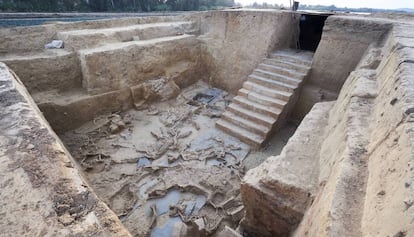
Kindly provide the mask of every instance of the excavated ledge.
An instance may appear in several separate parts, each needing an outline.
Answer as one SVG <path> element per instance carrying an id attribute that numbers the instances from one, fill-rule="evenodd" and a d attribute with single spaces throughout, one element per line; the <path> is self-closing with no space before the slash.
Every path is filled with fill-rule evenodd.
<path id="1" fill-rule="evenodd" d="M 174 70 L 175 64 L 183 61 L 192 63 L 187 70 L 192 70 L 196 67 L 201 72 L 195 73 L 192 76 L 203 73 L 202 67 L 198 64 L 200 52 L 199 51 L 198 41 L 195 36 L 187 35 L 180 35 L 148 40 L 143 40 L 120 43 L 111 43 L 101 47 L 81 50 L 79 52 L 83 76 L 83 86 L 89 93 L 93 95 L 117 90 L 136 85 L 145 81 L 165 75 L 168 76 L 168 71 Z"/>
<path id="2" fill-rule="evenodd" d="M 320 150 L 321 142 L 324 137 L 330 110 L 333 106 L 333 102 L 316 103 L 312 110 L 304 119 L 292 137 L 291 137 L 279 156 L 275 157 L 270 157 L 258 167 L 249 171 L 244 178 L 241 188 L 242 195 L 246 210 L 245 224 L 248 231 L 257 235 L 264 236 L 279 236 L 284 235 L 291 231 L 301 220 L 304 213 L 316 194 L 318 187 L 318 176 L 319 166 L 318 155 Z"/>
<path id="3" fill-rule="evenodd" d="M 76 54 L 62 49 L 51 49 L 39 54 L 40 53 L 30 53 L 23 55 L 10 54 L 2 58 L 1 61 L 3 62 L 19 74 L 19 77 L 24 78 L 24 83 L 28 91 L 33 94 L 33 93 L 51 90 L 66 90 L 64 89 L 79 87 L 82 82 L 81 68 Z"/>

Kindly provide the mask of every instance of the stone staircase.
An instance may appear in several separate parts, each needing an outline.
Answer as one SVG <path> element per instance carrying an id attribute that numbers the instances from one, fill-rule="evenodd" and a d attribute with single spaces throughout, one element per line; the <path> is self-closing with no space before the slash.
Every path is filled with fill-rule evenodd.
<path id="1" fill-rule="evenodd" d="M 227 133 L 256 148 L 261 147 L 278 125 L 282 123 L 286 116 L 292 108 L 296 100 L 298 88 L 301 86 L 311 67 L 313 53 L 305 51 L 287 50 L 274 52 L 260 64 L 248 78 L 236 96 L 216 124 L 217 127 Z"/>

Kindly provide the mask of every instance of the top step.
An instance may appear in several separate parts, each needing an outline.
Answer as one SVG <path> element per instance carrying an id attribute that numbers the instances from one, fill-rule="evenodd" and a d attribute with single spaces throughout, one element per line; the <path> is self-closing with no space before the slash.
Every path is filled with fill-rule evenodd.
<path id="1" fill-rule="evenodd" d="M 313 59 L 314 53 L 315 52 L 302 50 L 292 49 L 285 49 L 283 50 L 279 50 L 275 52 L 277 54 L 286 56 L 290 56 L 298 58 L 301 58 L 305 60 L 310 61 Z"/>
<path id="2" fill-rule="evenodd" d="M 313 56 L 312 52 L 297 50 L 299 51 L 293 50 L 284 50 L 282 51 L 278 51 L 273 53 L 268 56 L 271 58 L 276 59 L 282 61 L 286 61 L 292 63 L 298 64 L 300 65 L 311 66 Z"/>
<path id="3" fill-rule="evenodd" d="M 195 26 L 193 22 L 182 21 L 184 22 L 165 22 L 146 24 L 142 24 L 120 27 L 96 29 L 88 29 L 58 32 L 57 37 L 65 42 L 65 48 L 70 48 L 76 50 L 97 47 L 103 44 L 109 43 L 133 41 L 134 40 L 146 40 L 156 38 L 186 34 L 191 34 L 195 32 Z"/>
<path id="4" fill-rule="evenodd" d="M 271 65 L 273 65 L 286 68 L 286 69 L 290 69 L 295 70 L 301 73 L 306 73 L 309 71 L 310 67 L 302 64 L 296 64 L 292 62 L 286 61 L 281 61 L 277 59 L 271 58 L 266 58 L 263 62 L 263 63 Z"/>

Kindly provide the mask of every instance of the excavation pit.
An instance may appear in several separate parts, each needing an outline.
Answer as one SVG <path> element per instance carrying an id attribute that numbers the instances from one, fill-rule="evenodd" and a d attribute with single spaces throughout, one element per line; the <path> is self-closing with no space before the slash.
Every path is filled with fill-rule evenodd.
<path id="1" fill-rule="evenodd" d="M 250 147 L 215 127 L 216 122 L 230 102 L 233 96 L 224 91 L 200 81 L 182 90 L 177 97 L 164 102 L 153 102 L 145 109 L 138 110 L 134 109 L 112 114 L 102 115 L 76 129 L 65 132 L 59 136 L 83 171 L 83 175 L 97 194 L 115 213 L 126 227 L 133 235 L 170 236 L 177 231 L 189 235 L 197 231 L 184 228 L 186 224 L 196 222 L 201 215 L 206 226 L 201 232 L 206 235 L 213 234 L 227 226 L 236 229 L 243 216 L 243 207 L 240 194 L 240 182 L 246 170 L 258 165 L 270 155 L 278 154 L 294 131 L 295 125 L 287 125 L 269 144 L 271 151 L 254 151 L 250 154 Z M 152 207 L 158 217 L 153 219 Z"/>
<path id="2" fill-rule="evenodd" d="M 217 228 L 224 228 L 224 223 L 236 227 L 242 215 L 232 216 L 228 214 L 232 210 L 242 206 L 239 187 L 241 178 L 245 171 L 243 163 L 251 148 L 236 139 L 215 128 L 215 123 L 229 102 L 231 97 L 222 90 L 211 88 L 205 83 L 199 82 L 181 91 L 177 98 L 163 102 L 153 103 L 146 109 L 125 111 L 120 113 L 101 116 L 75 130 L 64 133 L 60 137 L 82 169 L 85 177 L 98 195 L 116 214 L 133 235 L 171 236 L 175 228 L 182 228 L 179 224 L 190 223 L 201 215 L 206 223 L 206 233 L 214 233 Z M 219 208 L 223 203 L 227 203 L 226 208 Z M 154 221 L 151 215 L 157 215 Z M 214 223 L 222 218 L 222 222 Z"/>
<path id="3" fill-rule="evenodd" d="M 336 15 L 300 12 L 227 10 L 163 17 L 131 18 L 1 29 L 0 68 L 0 103 L 4 109 L 0 115 L 1 193 L 2 205 L 8 211 L 0 213 L 0 227 L 9 233 L 23 235 L 194 236 L 376 236 L 410 236 L 412 232 L 412 154 L 412 92 L 413 30 L 410 16 L 381 15 L 373 16 Z M 43 49 L 52 40 L 63 40 L 64 49 Z"/>

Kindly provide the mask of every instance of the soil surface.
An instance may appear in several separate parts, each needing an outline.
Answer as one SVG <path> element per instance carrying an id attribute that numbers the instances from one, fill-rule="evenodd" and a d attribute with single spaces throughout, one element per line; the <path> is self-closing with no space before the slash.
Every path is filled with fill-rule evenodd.
<path id="1" fill-rule="evenodd" d="M 279 155 L 291 136 L 296 132 L 297 126 L 294 122 L 289 122 L 275 133 L 271 139 L 265 144 L 263 148 L 257 151 L 253 151 L 245 158 L 244 163 L 246 170 L 249 170 L 258 166 L 271 156 L 275 156 Z"/>
<path id="2" fill-rule="evenodd" d="M 176 99 L 153 104 L 145 109 L 101 116 L 77 129 L 64 134 L 60 137 L 84 171 L 84 175 L 101 199 L 107 203 L 134 236 L 169 236 L 174 234 L 206 235 L 215 233 L 226 225 L 236 229 L 245 212 L 240 197 L 240 181 L 245 172 L 244 160 L 249 152 L 249 147 L 236 139 L 225 134 L 215 128 L 215 123 L 232 97 L 224 91 L 210 87 L 206 84 L 200 82 L 183 90 Z"/>

